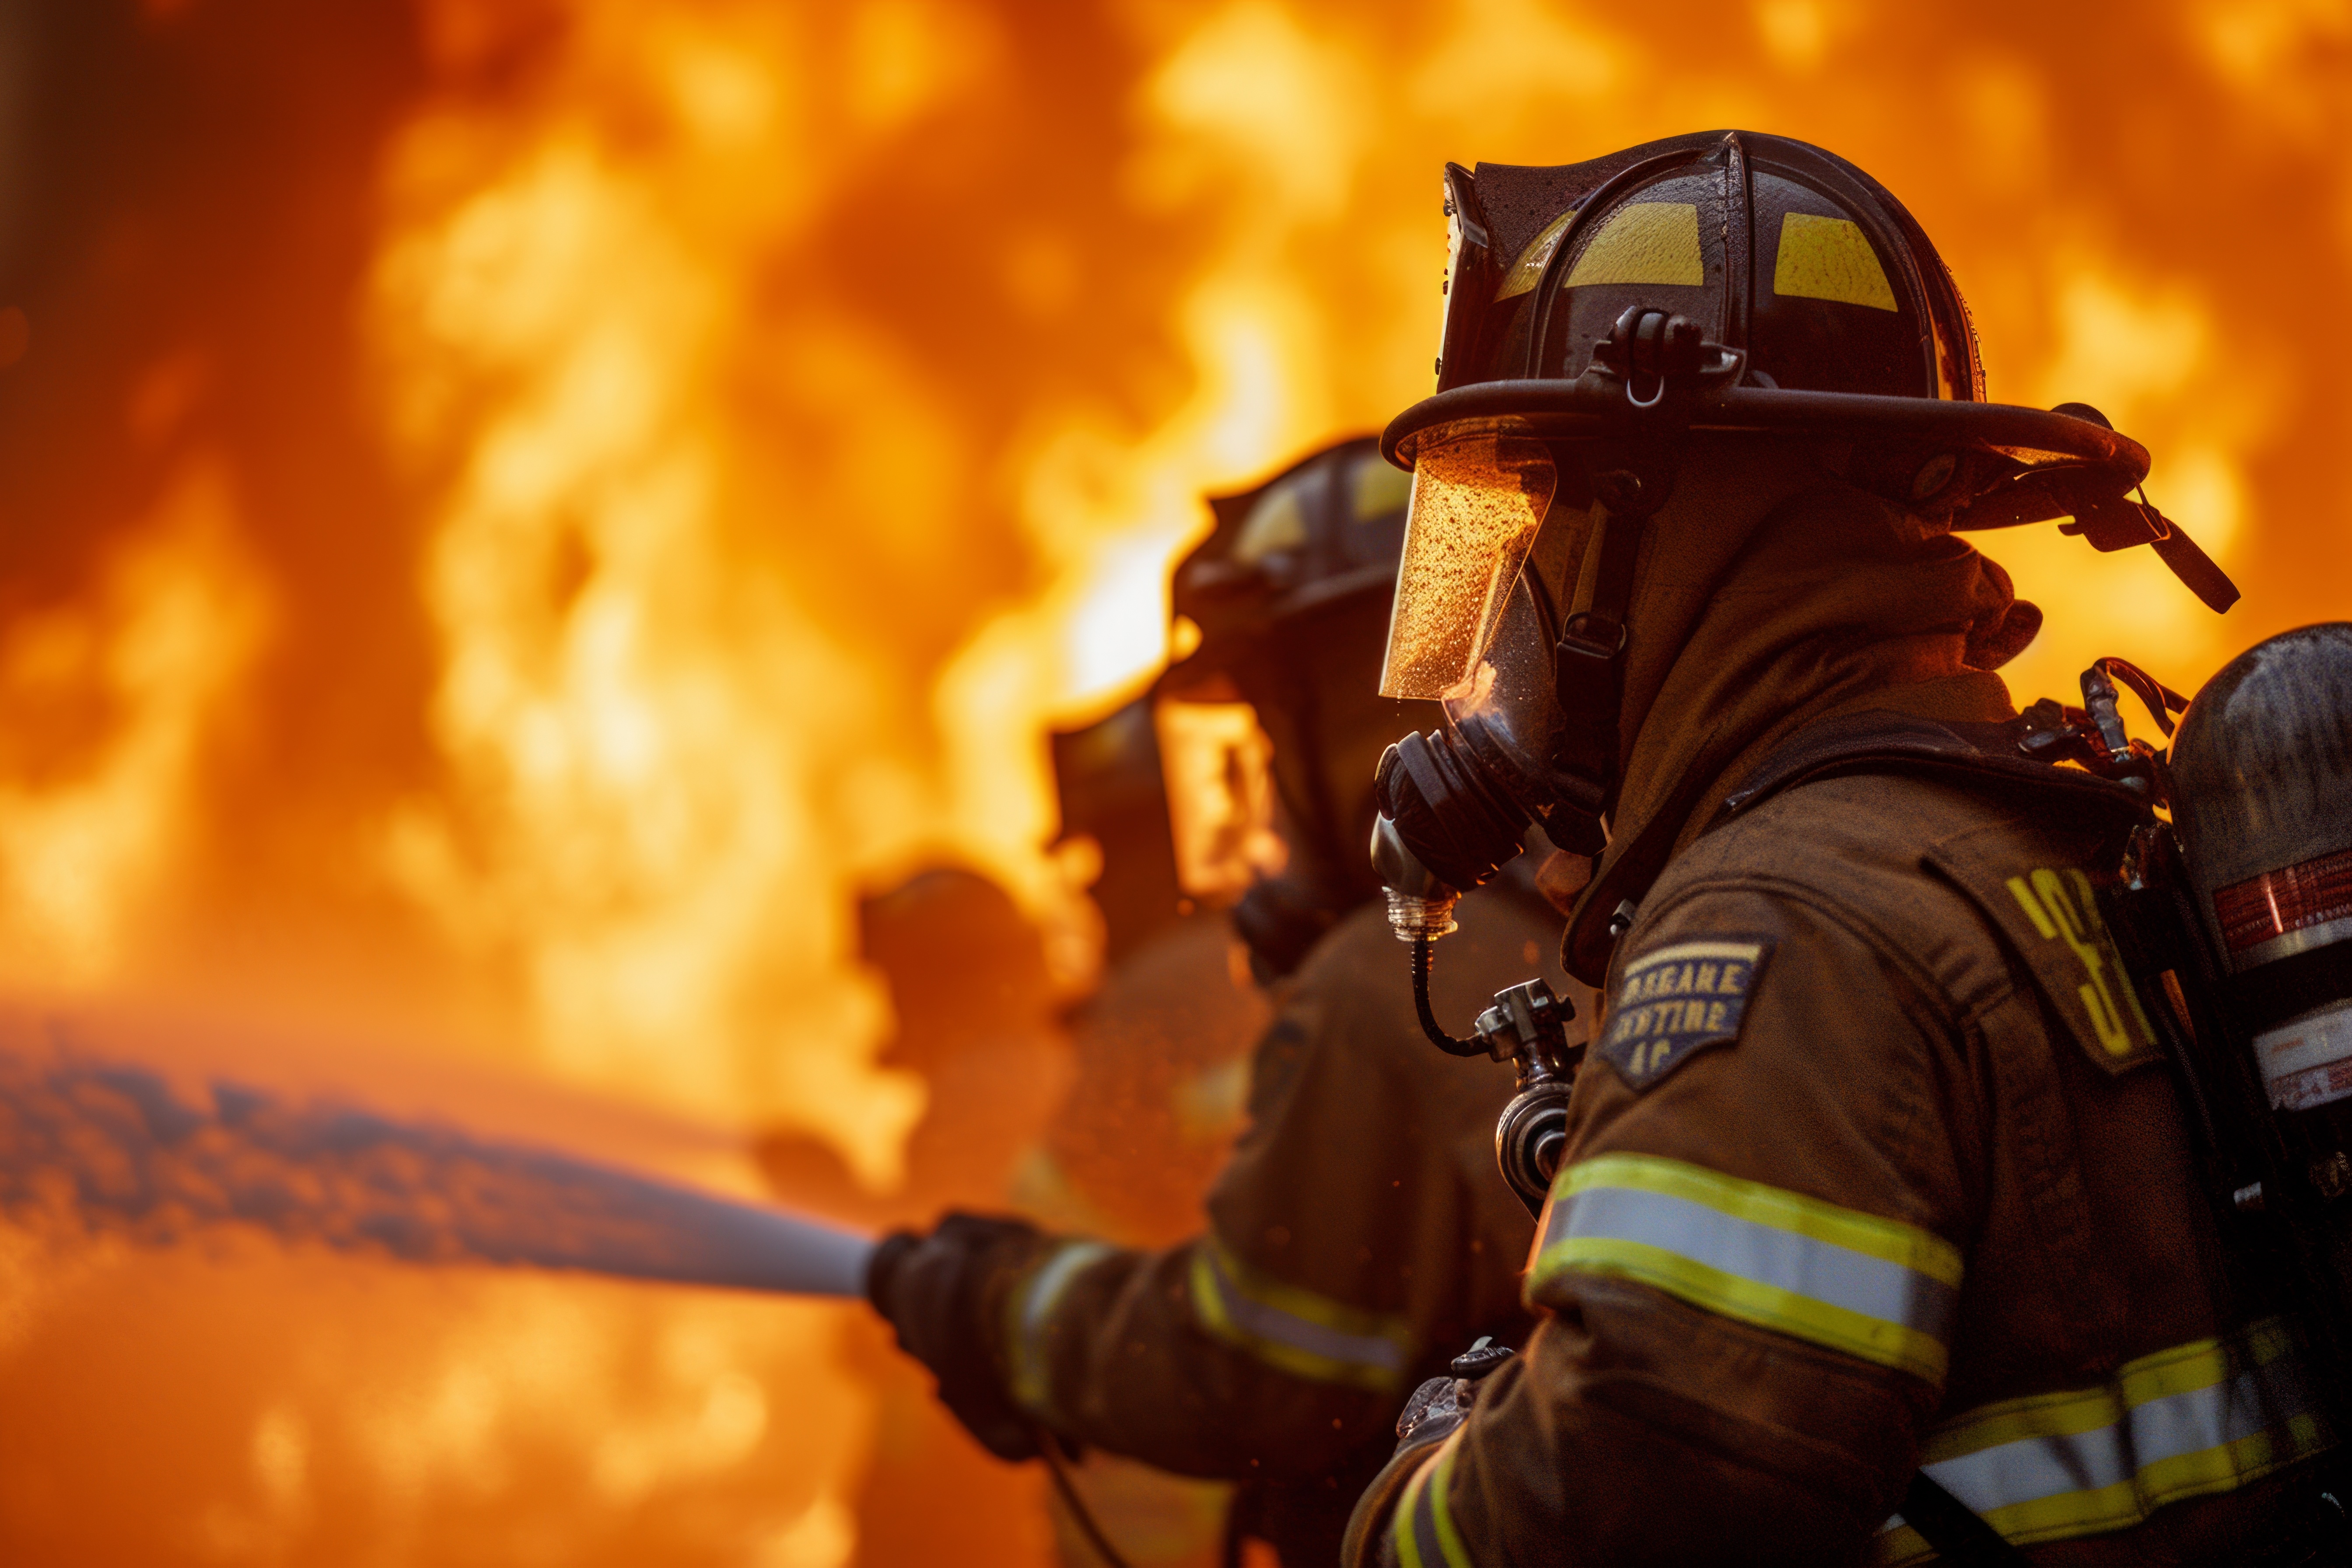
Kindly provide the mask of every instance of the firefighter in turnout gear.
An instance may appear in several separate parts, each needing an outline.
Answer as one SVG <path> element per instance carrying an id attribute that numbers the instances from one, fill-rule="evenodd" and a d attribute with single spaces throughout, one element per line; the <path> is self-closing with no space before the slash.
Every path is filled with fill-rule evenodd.
<path id="1" fill-rule="evenodd" d="M 1243 963 L 1225 911 L 1185 897 L 1180 881 L 1150 692 L 1087 726 L 1049 736 L 1060 826 L 1055 851 L 1096 867 L 1087 891 L 1103 922 L 1098 986 L 1066 1018 L 1077 1069 L 1066 1098 L 1009 1193 L 1014 1210 L 1041 1226 L 1138 1249 L 1168 1246 L 1195 1234 L 1208 1189 L 1238 1132 L 1250 1048 L 1272 1019 L 1271 1005 Z M 1234 1483 L 1172 1476 L 1133 1459 L 1093 1448 L 1066 1471 L 1073 1499 L 1049 1493 L 1060 1563 L 1070 1568 L 1099 1568 L 1102 1553 L 1087 1536 L 1090 1522 L 1129 1568 L 1227 1568 Z"/>
<path id="2" fill-rule="evenodd" d="M 1500 1370 L 1424 1386 L 1349 1528 L 1349 1564 L 1995 1563 L 2333 1563 L 2342 1516 L 2318 1481 L 2330 1441 L 2273 1300 L 2228 1264 L 2176 1084 L 2102 916 L 2100 896 L 2147 803 L 2129 787 L 2048 763 L 2055 705 L 2016 712 L 1996 668 L 2032 637 L 2041 617 L 1956 531 L 2063 517 L 2101 550 L 2149 543 L 2216 609 L 2235 593 L 2177 526 L 2132 493 L 2147 458 L 2081 405 L 2049 413 L 1987 404 L 1961 299 L 1916 224 L 1884 189 L 1833 155 L 1777 137 L 1714 132 L 1569 167 L 1448 169 L 1454 245 L 1440 392 L 1391 426 L 1386 448 L 1416 477 L 1386 689 L 1444 700 L 1443 731 L 1408 738 L 1382 763 L 1376 852 L 1407 932 L 1440 929 L 1447 900 L 1507 858 L 1530 822 L 1601 857 L 1564 939 L 1566 966 L 1603 987 L 1525 1289 L 1542 1323 Z"/>
<path id="3" fill-rule="evenodd" d="M 1319 452 L 1253 492 L 1214 502 L 1216 530 L 1178 569 L 1174 607 L 1199 628 L 1199 645 L 1162 679 L 1160 729 L 1183 883 L 1194 898 L 1239 897 L 1234 920 L 1276 1007 L 1249 1066 L 1245 1128 L 1207 1200 L 1204 1229 L 1158 1251 L 1044 1234 L 1018 1222 L 953 1215 L 932 1233 L 886 1239 L 869 1275 L 869 1294 L 969 1427 L 1002 1458 L 1025 1458 L 1045 1444 L 1107 1449 L 1179 1474 L 1240 1480 L 1234 1529 L 1295 1564 L 1333 1561 L 1354 1499 L 1389 1457 L 1396 1417 L 1412 1387 L 1480 1335 L 1517 1344 L 1528 1327 L 1517 1277 L 1533 1234 L 1529 1215 L 1493 1174 L 1495 1121 L 1512 1089 L 1507 1073 L 1469 1071 L 1427 1049 L 1361 848 L 1375 816 L 1370 781 L 1384 742 L 1417 715 L 1374 692 L 1402 526 L 1406 484 L 1367 438 Z M 1474 1009 L 1557 947 L 1561 917 L 1517 868 L 1464 904 L 1460 953 L 1439 978 L 1441 1005 Z"/>

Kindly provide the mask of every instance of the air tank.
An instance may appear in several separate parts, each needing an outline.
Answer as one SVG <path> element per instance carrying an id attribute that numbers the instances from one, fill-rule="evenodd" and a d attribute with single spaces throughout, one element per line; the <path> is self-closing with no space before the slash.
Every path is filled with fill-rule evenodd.
<path id="1" fill-rule="evenodd" d="M 2190 701 L 2170 752 L 2170 791 L 2175 831 L 2199 917 L 2221 969 L 2222 1003 L 2251 1048 L 2286 1152 L 2322 1198 L 2333 1202 L 2352 1192 L 2352 622 L 2305 626 L 2259 643 L 2224 667 Z"/>

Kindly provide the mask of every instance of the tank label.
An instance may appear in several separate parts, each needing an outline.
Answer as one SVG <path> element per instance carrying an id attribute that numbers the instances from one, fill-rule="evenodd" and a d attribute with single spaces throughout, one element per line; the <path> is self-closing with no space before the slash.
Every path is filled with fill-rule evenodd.
<path id="1" fill-rule="evenodd" d="M 2233 969 L 2265 962 L 2333 939 L 2323 928 L 2352 922 L 2352 850 L 2342 850 L 2274 870 L 2217 889 L 2213 896 L 2218 924 Z M 2307 932 L 2301 942 L 2281 940 Z"/>
<path id="2" fill-rule="evenodd" d="M 2347 1001 L 2255 1037 L 2253 1046 L 2273 1107 L 2284 1110 L 2301 1110 L 2352 1096 L 2352 1001 Z"/>

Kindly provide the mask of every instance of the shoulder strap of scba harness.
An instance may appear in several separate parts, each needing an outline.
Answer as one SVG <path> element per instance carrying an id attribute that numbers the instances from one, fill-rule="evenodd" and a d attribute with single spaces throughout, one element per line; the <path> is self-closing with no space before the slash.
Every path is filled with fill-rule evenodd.
<path id="1" fill-rule="evenodd" d="M 1999 787 L 2012 797 L 2024 796 L 2113 832 L 2116 849 L 2112 879 L 2119 894 L 2121 959 L 2145 996 L 2161 995 L 2158 972 L 2174 968 L 2179 956 L 2158 950 L 2181 943 L 2156 929 L 2156 921 L 2130 918 L 2132 907 L 2167 902 L 2178 889 L 2144 884 L 2169 878 L 2169 868 L 2132 863 L 2164 834 L 2147 796 L 2126 784 L 2029 756 L 2042 734 L 2033 715 L 2000 723 L 1943 722 L 1885 711 L 1866 711 L 1822 721 L 1802 729 L 1723 800 L 1703 831 L 1712 831 L 1792 787 L 1828 777 L 1889 773 Z M 2164 1006 L 2150 1010 L 2199 1136 L 2209 1199 L 2228 1235 L 2235 1232 L 2231 1190 L 2245 1173 L 2247 1133 L 2229 1125 L 2229 1089 Z M 1929 1476 L 1916 1471 L 1907 1485 L 1900 1513 L 1946 1563 L 1973 1568 L 2026 1564 L 2027 1555 Z M 2297 1542 L 2275 1563 L 2316 1565 L 2344 1563 L 2340 1507 L 2326 1542 Z M 2250 1268 L 2276 1280 L 2276 1260 L 2259 1263 L 2232 1245 L 2231 1271 Z M 2318 1347 L 2323 1361 L 2347 1360 L 2330 1345 Z"/>
<path id="2" fill-rule="evenodd" d="M 1879 710 L 1822 721 L 1799 731 L 1722 802 L 1706 826 L 1709 832 L 1791 787 L 1818 779 L 1860 773 L 1913 773 L 2028 791 L 2093 815 L 2109 815 L 2119 832 L 2150 819 L 2147 803 L 2128 788 L 2089 773 L 2033 760 L 2019 750 L 2032 727 L 2023 719 L 1997 723 L 1938 721 Z"/>
<path id="3" fill-rule="evenodd" d="M 1935 721 L 1884 710 L 1868 710 L 1818 721 L 1798 731 L 1718 805 L 1703 831 L 1711 831 L 1787 789 L 1818 778 L 1867 773 L 1919 774 L 2021 791 L 2086 814 L 2110 816 L 2119 837 L 2152 819 L 2144 798 L 2117 783 L 2028 756 L 2021 748 L 2037 731 L 2025 717 L 1996 724 Z M 1702 780 L 1695 775 L 1628 850 L 1602 869 L 1587 890 L 1564 942 L 1563 960 L 1570 974 L 1599 984 L 1615 940 L 1626 926 L 1625 913 L 1640 903 L 1670 857 L 1677 828 L 1697 805 Z"/>

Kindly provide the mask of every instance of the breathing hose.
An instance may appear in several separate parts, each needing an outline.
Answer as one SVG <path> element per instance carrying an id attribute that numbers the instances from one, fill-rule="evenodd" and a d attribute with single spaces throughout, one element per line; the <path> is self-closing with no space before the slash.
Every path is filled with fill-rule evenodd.
<path id="1" fill-rule="evenodd" d="M 1419 1022 L 1428 1038 L 1441 1049 L 1458 1057 L 1481 1057 L 1490 1055 L 1487 1046 L 1478 1038 L 1459 1039 L 1449 1035 L 1437 1022 L 1432 1007 L 1429 992 L 1431 942 L 1427 935 L 1414 937 L 1412 945 L 1412 973 L 1414 1001 Z"/>
<path id="2" fill-rule="evenodd" d="M 1109 1541 L 1077 1492 L 1067 1472 L 1067 1458 L 1061 1449 L 1058 1436 L 1042 1425 L 1033 1428 L 1038 1447 L 1055 1489 L 1087 1543 L 1108 1568 L 1131 1568 L 1128 1562 Z"/>

